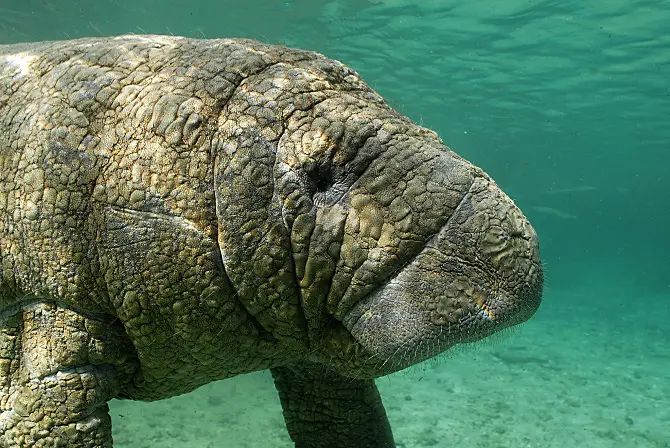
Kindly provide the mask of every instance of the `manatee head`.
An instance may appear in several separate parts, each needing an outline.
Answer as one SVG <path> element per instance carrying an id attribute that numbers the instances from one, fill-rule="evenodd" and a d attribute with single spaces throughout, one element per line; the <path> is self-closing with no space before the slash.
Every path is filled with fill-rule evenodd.
<path id="1" fill-rule="evenodd" d="M 446 147 L 434 132 L 417 125 L 393 110 L 352 71 L 340 63 L 313 55 L 303 60 L 272 65 L 261 77 L 249 78 L 230 101 L 220 148 L 226 162 L 217 174 L 221 218 L 220 241 L 229 276 L 261 326 L 278 338 L 291 338 L 291 326 L 299 326 L 305 335 L 307 360 L 327 365 L 348 376 L 374 377 L 393 372 L 433 356 L 457 344 L 474 341 L 529 318 L 540 304 L 543 278 L 536 234 L 524 215 L 487 174 Z"/>
<path id="2" fill-rule="evenodd" d="M 326 181 L 337 194 L 326 191 L 315 196 L 334 194 L 331 201 L 322 202 L 311 241 L 325 240 L 316 257 L 332 257 L 337 263 L 327 295 L 328 310 L 341 326 L 334 326 L 327 341 L 331 363 L 354 375 L 383 375 L 431 357 L 456 344 L 478 340 L 504 328 L 523 322 L 531 316 L 540 304 L 543 278 L 536 233 L 521 211 L 488 175 L 447 148 L 433 134 L 402 120 L 395 122 L 385 116 L 359 150 L 376 155 L 351 181 L 336 169 L 325 170 L 316 179 L 338 179 Z M 383 117 L 384 108 L 376 112 Z"/>

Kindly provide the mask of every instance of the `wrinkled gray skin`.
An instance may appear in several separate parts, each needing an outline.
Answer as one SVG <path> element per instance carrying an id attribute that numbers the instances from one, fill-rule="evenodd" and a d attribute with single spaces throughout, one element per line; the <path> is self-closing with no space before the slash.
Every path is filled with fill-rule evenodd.
<path id="1" fill-rule="evenodd" d="M 396 113 L 350 69 L 318 54 L 244 40 L 201 40 L 154 35 L 0 46 L 0 447 L 108 447 L 113 444 L 107 401 L 115 397 L 150 401 L 184 393 L 214 380 L 263 369 L 272 370 L 291 437 L 299 448 L 395 446 L 374 379 L 432 357 L 454 345 L 476 340 L 529 318 L 541 302 L 542 276 L 536 233 L 516 206 L 483 171 L 448 150 L 436 135 Z"/>

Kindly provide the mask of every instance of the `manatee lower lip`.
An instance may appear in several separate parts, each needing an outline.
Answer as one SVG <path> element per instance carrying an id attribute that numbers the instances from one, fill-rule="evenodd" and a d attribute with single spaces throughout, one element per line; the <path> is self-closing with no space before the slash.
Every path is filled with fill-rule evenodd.
<path id="1" fill-rule="evenodd" d="M 380 374 L 387 374 L 432 357 L 456 344 L 471 342 L 484 338 L 502 329 L 525 321 L 538 308 L 539 300 L 532 301 L 522 309 L 511 307 L 502 295 L 492 301 L 498 305 L 489 307 L 477 306 L 475 298 L 465 295 L 454 298 L 470 305 L 455 315 L 453 320 L 446 319 L 442 322 L 436 322 L 434 311 L 427 309 L 421 295 L 415 291 L 415 285 L 404 281 L 401 275 L 395 278 L 357 303 L 343 318 L 342 323 L 356 341 L 366 350 L 377 365 L 383 359 Z"/>

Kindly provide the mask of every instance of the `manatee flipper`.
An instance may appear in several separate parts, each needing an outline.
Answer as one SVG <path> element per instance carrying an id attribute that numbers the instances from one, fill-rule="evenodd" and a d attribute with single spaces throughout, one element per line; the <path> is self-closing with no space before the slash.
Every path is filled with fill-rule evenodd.
<path id="1" fill-rule="evenodd" d="M 112 447 L 112 433 L 107 401 L 118 395 L 122 378 L 129 378 L 125 360 L 118 357 L 119 343 L 125 339 L 114 332 L 114 326 L 81 315 L 69 309 L 46 303 L 32 303 L 12 316 L 2 318 L 0 322 L 0 385 L 0 446 L 11 448 L 34 446 L 39 447 L 95 448 Z"/>
<path id="2" fill-rule="evenodd" d="M 346 447 L 369 448 L 395 448 L 392 433 L 377 387 L 372 379 L 359 380 L 341 376 L 321 366 L 303 364 L 298 366 L 279 367 L 271 369 L 282 405 L 287 428 L 296 448 L 337 448 Z"/>

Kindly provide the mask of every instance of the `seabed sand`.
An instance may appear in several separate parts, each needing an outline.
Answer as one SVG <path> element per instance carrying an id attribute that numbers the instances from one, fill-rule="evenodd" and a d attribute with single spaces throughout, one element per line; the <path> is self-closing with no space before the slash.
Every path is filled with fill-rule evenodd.
<path id="1" fill-rule="evenodd" d="M 554 293 L 547 291 L 544 303 L 536 317 L 520 328 L 486 342 L 464 347 L 451 354 L 379 380 L 379 386 L 393 427 L 398 448 L 450 447 L 481 448 L 525 447 L 560 448 L 567 446 L 598 448 L 613 447 L 670 448 L 670 351 L 667 346 L 669 305 L 667 296 L 618 299 L 610 293 Z M 293 446 L 284 428 L 279 401 L 268 372 L 260 372 L 210 384 L 188 395 L 153 403 L 114 401 L 111 405 L 116 447 L 127 448 L 227 447 L 236 448 L 288 448 Z M 625 303 L 640 305 L 633 309 L 624 308 Z"/>

